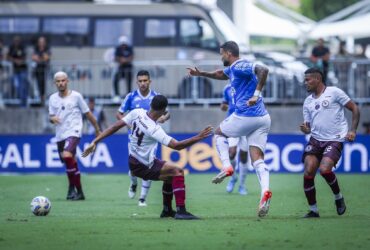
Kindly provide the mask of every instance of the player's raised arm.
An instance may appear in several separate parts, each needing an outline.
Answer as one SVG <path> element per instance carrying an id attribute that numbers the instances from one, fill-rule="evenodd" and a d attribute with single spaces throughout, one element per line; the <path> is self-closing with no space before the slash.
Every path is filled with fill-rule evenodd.
<path id="1" fill-rule="evenodd" d="M 212 72 L 202 71 L 201 71 L 196 67 L 193 68 L 189 67 L 188 68 L 188 75 L 191 76 L 199 76 L 206 77 L 219 80 L 227 80 L 229 79 L 224 73 L 222 69 L 217 70 Z"/>
<path id="2" fill-rule="evenodd" d="M 93 140 L 90 144 L 84 151 L 82 154 L 82 157 L 85 157 L 94 151 L 96 147 L 96 144 L 105 138 L 113 134 L 123 127 L 127 125 L 123 120 L 118 120 L 120 121 L 116 121 L 115 123 L 105 130 Z"/>
<path id="3" fill-rule="evenodd" d="M 190 138 L 180 141 L 178 141 L 172 138 L 168 146 L 169 147 L 176 150 L 180 150 L 192 145 L 199 141 L 211 135 L 213 131 L 213 127 L 209 126 L 208 126 L 205 128 L 200 132 L 196 135 Z"/>

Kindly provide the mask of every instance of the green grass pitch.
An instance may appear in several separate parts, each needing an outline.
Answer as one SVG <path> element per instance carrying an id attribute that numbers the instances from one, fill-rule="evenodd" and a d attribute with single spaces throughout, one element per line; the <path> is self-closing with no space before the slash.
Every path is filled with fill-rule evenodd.
<path id="1" fill-rule="evenodd" d="M 87 200 L 74 202 L 65 200 L 67 179 L 65 176 L 42 176 L 36 175 L 14 176 L 0 176 L 0 250 L 13 249 L 128 249 L 192 249 L 302 249 L 370 249 L 370 175 L 337 175 L 347 204 L 347 212 L 342 216 L 337 215 L 330 189 L 319 174 L 316 179 L 317 198 L 321 219 L 300 219 L 308 211 L 302 187 L 302 174 L 271 174 L 271 187 L 273 194 L 270 211 L 267 217 L 262 219 L 257 218 L 256 211 L 260 191 L 255 174 L 250 173 L 247 179 L 249 194 L 241 197 L 237 192 L 228 195 L 225 191 L 226 182 L 218 185 L 211 184 L 212 174 L 191 174 L 186 176 L 187 198 L 187 209 L 203 219 L 198 221 L 180 221 L 158 218 L 162 207 L 161 182 L 154 182 L 147 201 L 148 207 L 137 207 L 137 199 L 132 200 L 127 197 L 128 181 L 127 175 L 83 175 L 82 180 Z M 39 195 L 47 196 L 52 201 L 52 210 L 47 217 L 37 217 L 31 213 L 29 204 L 32 198 Z"/>

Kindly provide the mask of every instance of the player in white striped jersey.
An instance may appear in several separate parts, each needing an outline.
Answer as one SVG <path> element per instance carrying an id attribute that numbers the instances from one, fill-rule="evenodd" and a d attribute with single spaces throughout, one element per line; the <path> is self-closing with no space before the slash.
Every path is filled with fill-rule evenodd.
<path id="1" fill-rule="evenodd" d="M 165 162 L 156 158 L 155 153 L 158 142 L 173 149 L 180 150 L 189 146 L 211 135 L 212 131 L 212 127 L 207 127 L 198 134 L 190 138 L 180 141 L 178 141 L 166 134 L 164 130 L 157 124 L 158 119 L 166 113 L 166 108 L 168 104 L 167 98 L 162 95 L 156 95 L 151 102 L 151 107 L 149 111 L 142 109 L 135 109 L 131 111 L 123 118 L 104 131 L 87 147 L 81 156 L 85 157 L 94 151 L 97 143 L 106 137 L 113 134 L 121 128 L 127 126 L 131 129 L 131 133 L 129 163 L 130 170 L 133 175 L 146 180 L 163 181 L 162 191 L 163 197 L 163 209 L 160 218 L 171 217 L 184 220 L 197 219 L 199 218 L 188 212 L 185 207 L 185 193 L 184 170 L 178 167 L 169 162 Z M 176 212 L 172 210 L 172 197 L 175 196 L 176 208 Z"/>
<path id="2" fill-rule="evenodd" d="M 318 208 L 316 202 L 316 192 L 314 180 L 318 168 L 322 176 L 330 187 L 334 195 L 335 203 L 338 215 L 342 215 L 346 211 L 346 207 L 343 196 L 340 191 L 339 185 L 336 176 L 332 170 L 340 159 L 343 147 L 343 142 L 346 140 L 351 142 L 355 140 L 360 115 L 358 107 L 348 96 L 345 92 L 338 88 L 332 86 L 328 88 L 323 81 L 324 77 L 322 72 L 318 69 L 312 68 L 305 71 L 305 82 L 307 91 L 311 93 L 306 99 L 304 103 L 303 110 L 304 121 L 300 127 L 301 131 L 306 134 L 311 134 L 309 142 L 306 146 L 302 159 L 304 163 L 304 189 L 310 210 L 303 218 L 312 218 L 319 217 Z M 351 127 L 349 130 L 347 121 L 344 115 L 344 107 L 352 112 L 352 120 Z"/>

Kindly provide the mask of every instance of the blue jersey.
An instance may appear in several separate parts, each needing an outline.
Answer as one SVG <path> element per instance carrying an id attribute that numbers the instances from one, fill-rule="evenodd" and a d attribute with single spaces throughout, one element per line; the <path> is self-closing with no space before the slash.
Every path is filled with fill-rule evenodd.
<path id="1" fill-rule="evenodd" d="M 235 90 L 235 97 L 234 95 L 235 103 L 235 113 L 241 116 L 254 117 L 263 116 L 267 114 L 267 110 L 265 108 L 262 97 L 259 97 L 255 105 L 251 106 L 247 106 L 247 101 L 252 97 L 256 88 L 258 82 L 256 76 L 254 72 L 254 64 L 244 59 L 239 59 L 230 66 L 224 69 L 224 73 L 230 80 L 231 87 Z"/>
<path id="2" fill-rule="evenodd" d="M 235 98 L 234 100 L 235 90 L 230 86 L 232 85 L 228 84 L 224 87 L 223 94 L 223 98 L 222 102 L 228 104 L 227 117 L 231 115 L 235 110 Z"/>
<path id="3" fill-rule="evenodd" d="M 127 94 L 119 109 L 118 108 L 118 112 L 123 113 L 129 112 L 130 111 L 134 109 L 141 108 L 146 110 L 149 111 L 151 102 L 152 100 L 158 93 L 154 91 L 150 90 L 150 91 L 147 96 L 143 97 L 140 93 L 138 89 L 134 91 Z"/>

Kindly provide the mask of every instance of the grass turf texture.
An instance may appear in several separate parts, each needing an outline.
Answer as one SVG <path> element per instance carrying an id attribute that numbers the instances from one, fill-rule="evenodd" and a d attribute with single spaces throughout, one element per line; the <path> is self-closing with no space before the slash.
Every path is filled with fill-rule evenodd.
<path id="1" fill-rule="evenodd" d="M 0 176 L 0 249 L 151 249 L 272 249 L 287 249 L 291 248 L 310 249 L 370 249 L 370 199 L 368 193 L 370 189 L 370 175 L 337 175 L 347 204 L 347 212 L 342 216 L 337 216 L 331 191 L 321 176 L 317 176 L 316 181 L 317 197 L 321 218 L 317 219 L 300 219 L 308 211 L 302 187 L 302 175 L 294 174 L 287 175 L 279 174 L 271 175 L 271 186 L 273 194 L 269 215 L 262 219 L 257 218 L 256 211 L 259 195 L 259 187 L 255 174 L 250 174 L 247 179 L 249 194 L 241 197 L 237 192 L 228 195 L 225 191 L 226 182 L 218 185 L 211 184 L 212 174 L 186 175 L 187 197 L 187 209 L 203 219 L 198 221 L 177 221 L 173 219 L 160 219 L 159 215 L 162 209 L 161 182 L 154 182 L 147 201 L 148 207 L 137 207 L 137 198 L 132 200 L 127 197 L 129 178 L 125 175 L 84 175 L 82 179 L 87 200 L 74 202 L 65 200 L 67 188 L 66 176 Z M 29 204 L 34 196 L 43 195 L 52 201 L 52 210 L 47 217 L 36 217 L 31 213 Z"/>

